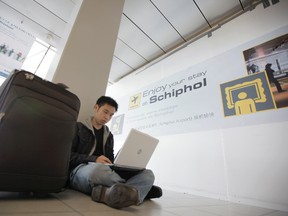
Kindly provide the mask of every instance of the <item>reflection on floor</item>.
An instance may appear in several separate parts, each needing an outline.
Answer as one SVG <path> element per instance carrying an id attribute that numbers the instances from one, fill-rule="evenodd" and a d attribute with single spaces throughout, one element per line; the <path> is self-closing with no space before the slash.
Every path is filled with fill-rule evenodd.
<path id="1" fill-rule="evenodd" d="M 146 201 L 141 205 L 126 208 L 121 210 L 113 209 L 103 204 L 97 203 L 92 201 L 89 196 L 80 193 L 72 190 L 67 190 L 57 194 L 49 194 L 48 197 L 40 198 L 31 197 L 24 194 L 4 192 L 0 192 L 0 215 L 3 216 L 55 216 L 90 216 L 94 215 L 105 216 L 124 216 L 128 215 L 139 216 L 220 216 L 288 216 L 288 212 L 277 211 L 272 209 L 262 208 L 239 204 L 231 203 L 230 202 L 190 195 L 168 191 L 163 191 L 163 197 L 157 199 Z"/>

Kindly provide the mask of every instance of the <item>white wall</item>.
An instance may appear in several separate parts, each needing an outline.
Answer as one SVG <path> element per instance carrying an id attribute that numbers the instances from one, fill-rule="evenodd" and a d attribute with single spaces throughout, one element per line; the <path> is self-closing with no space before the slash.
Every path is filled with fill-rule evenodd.
<path id="1" fill-rule="evenodd" d="M 288 128 L 288 122 L 270 123 L 225 129 L 221 129 L 165 136 L 160 137 L 160 143 L 149 164 L 156 174 L 156 183 L 167 189 L 216 198 L 281 210 L 288 211 L 288 159 L 287 155 L 288 145 L 284 136 Z M 119 98 L 150 84 L 218 55 L 261 36 L 270 33 L 288 24 L 288 1 L 279 1 L 281 2 L 265 9 L 260 5 L 254 10 L 248 12 L 218 29 L 211 38 L 203 38 L 156 64 L 139 73 L 131 74 L 112 86 L 108 87 L 106 94 Z M 283 108 L 282 112 L 287 115 L 287 108 Z M 246 68 L 243 63 L 243 71 Z M 234 67 L 228 63 L 229 67 Z"/>

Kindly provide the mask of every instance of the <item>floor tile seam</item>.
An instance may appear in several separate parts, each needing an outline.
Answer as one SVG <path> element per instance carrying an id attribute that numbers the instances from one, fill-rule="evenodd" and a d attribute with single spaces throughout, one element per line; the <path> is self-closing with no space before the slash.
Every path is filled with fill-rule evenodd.
<path id="1" fill-rule="evenodd" d="M 198 209 L 193 209 L 200 212 L 205 213 L 211 214 L 211 216 L 213 215 L 216 216 L 222 216 L 224 215 L 212 213 L 204 210 Z M 173 209 L 180 208 L 182 207 L 172 207 L 170 208 L 167 209 Z M 166 211 L 169 213 L 176 214 L 174 212 Z M 177 213 L 176 215 L 178 215 Z M 180 214 L 179 216 L 181 216 Z"/>
<path id="2" fill-rule="evenodd" d="M 219 206 L 219 207 L 223 206 L 227 206 L 229 204 L 220 204 L 222 205 L 216 204 L 199 204 L 193 205 L 186 204 L 182 205 L 178 205 L 177 207 L 212 207 Z"/>
<path id="3" fill-rule="evenodd" d="M 183 216 L 181 214 L 177 214 L 177 213 L 169 211 L 169 209 L 175 209 L 173 208 L 165 208 L 164 212 L 177 216 Z"/>
<path id="4" fill-rule="evenodd" d="M 272 210 L 272 212 L 268 212 L 263 214 L 256 214 L 252 216 L 268 216 L 273 213 L 277 212 L 277 210 Z M 203 210 L 201 208 L 201 210 L 206 212 L 207 214 L 207 212 L 210 213 L 212 212 L 205 210 Z M 245 214 L 241 214 L 243 215 L 238 215 L 241 216 L 248 216 Z M 219 216 L 224 216 L 222 214 Z M 235 214 L 238 212 L 234 212 Z M 251 216 L 250 214 L 249 216 Z M 216 216 L 216 213 L 215 214 Z"/>
<path id="5" fill-rule="evenodd" d="M 62 200 L 57 198 L 60 202 L 61 202 L 66 206 L 73 210 L 73 212 L 80 214 L 81 216 L 85 216 L 85 213 L 95 212 L 96 211 L 86 210 L 82 210 L 80 211 L 73 207 L 69 205 L 69 204 Z M 111 211 L 110 209 L 106 209 L 105 211 L 105 209 L 101 210 L 97 209 L 97 213 L 102 212 L 112 212 L 116 209 L 111 208 Z M 97 204 L 96 202 L 95 204 Z"/>
<path id="6" fill-rule="evenodd" d="M 82 214 L 82 212 L 78 211 L 78 210 L 71 206 L 63 200 L 57 197 L 55 197 L 55 198 L 67 207 L 72 210 L 72 212 L 78 213 L 79 215 L 84 216 L 86 215 Z"/>
<path id="7" fill-rule="evenodd" d="M 282 211 L 274 210 L 272 212 L 266 213 L 258 216 L 268 216 L 275 213 L 280 212 L 282 213 Z M 284 213 L 285 213 L 285 212 L 284 211 Z M 287 213 L 288 215 L 288 212 Z"/>
<path id="8" fill-rule="evenodd" d="M 208 213 L 212 215 L 219 216 L 225 216 L 226 214 L 217 213 L 213 213 L 210 211 L 203 209 L 196 209 L 204 213 Z M 241 214 L 241 215 L 237 213 L 237 216 L 248 216 L 245 214 Z M 258 216 L 260 215 L 256 215 L 254 216 Z"/>
<path id="9" fill-rule="evenodd" d="M 28 211 L 17 211 L 1 212 L 0 210 L 0 215 L 4 214 L 9 215 L 20 215 L 24 214 L 31 215 L 39 215 L 40 213 L 43 214 L 52 214 L 67 213 L 71 213 L 75 211 L 32 211 L 34 212 Z"/>

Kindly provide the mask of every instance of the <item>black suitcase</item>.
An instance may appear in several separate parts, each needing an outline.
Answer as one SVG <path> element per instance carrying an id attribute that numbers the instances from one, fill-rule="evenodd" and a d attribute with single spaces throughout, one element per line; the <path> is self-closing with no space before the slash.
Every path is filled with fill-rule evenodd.
<path id="1" fill-rule="evenodd" d="M 0 191 L 34 192 L 39 193 L 44 193 L 59 192 L 64 188 L 68 178 L 68 170 L 72 140 L 80 107 L 80 102 L 78 97 L 61 86 L 45 80 L 27 71 L 17 71 L 15 70 L 5 81 L 0 88 Z"/>

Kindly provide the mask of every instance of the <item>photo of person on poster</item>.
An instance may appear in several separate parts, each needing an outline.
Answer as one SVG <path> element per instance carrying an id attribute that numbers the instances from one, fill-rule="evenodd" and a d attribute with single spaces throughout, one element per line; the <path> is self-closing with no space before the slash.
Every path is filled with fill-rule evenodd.
<path id="1" fill-rule="evenodd" d="M 260 44 L 243 51 L 243 55 L 245 60 L 247 70 L 247 74 L 250 75 L 260 72 L 266 72 L 267 78 L 270 85 L 270 89 L 274 99 L 277 108 L 281 108 L 288 107 L 288 56 L 288 33 L 278 37 L 265 42 L 265 43 Z"/>

